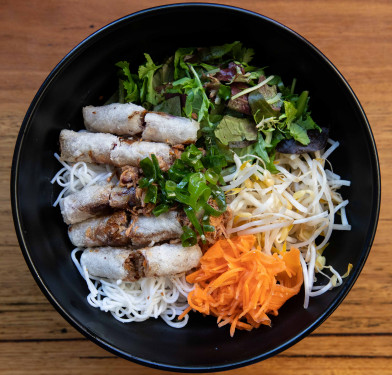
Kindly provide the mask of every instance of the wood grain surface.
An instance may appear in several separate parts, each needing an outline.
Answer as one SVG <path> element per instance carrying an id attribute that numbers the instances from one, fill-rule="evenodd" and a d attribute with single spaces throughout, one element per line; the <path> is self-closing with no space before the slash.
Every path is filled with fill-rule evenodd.
<path id="1" fill-rule="evenodd" d="M 333 374 L 392 374 L 392 262 L 390 234 L 392 221 L 392 3 L 388 0 L 365 1 L 361 0 L 289 1 L 234 0 L 222 3 L 238 6 L 264 14 L 295 30 L 319 48 L 336 66 L 349 82 L 363 106 L 373 129 L 379 153 L 382 175 L 382 208 L 377 233 L 370 256 L 359 278 L 349 295 L 329 319 L 309 337 L 277 356 L 257 364 L 228 372 L 232 374 L 316 374 L 320 375 Z M 47 75 L 65 54 L 84 38 L 111 21 L 138 10 L 167 3 L 161 0 L 93 1 L 42 1 L 0 0 L 0 258 L 0 374 L 157 374 L 161 371 L 144 367 L 116 357 L 87 340 L 65 321 L 54 309 L 39 290 L 25 263 L 15 235 L 10 206 L 9 185 L 12 155 L 17 135 L 25 113 L 36 92 Z"/>

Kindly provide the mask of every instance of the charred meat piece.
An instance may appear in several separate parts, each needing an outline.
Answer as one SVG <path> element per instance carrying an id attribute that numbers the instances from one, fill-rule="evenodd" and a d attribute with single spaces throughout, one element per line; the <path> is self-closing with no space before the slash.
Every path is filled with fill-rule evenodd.
<path id="1" fill-rule="evenodd" d="M 139 170 L 137 167 L 127 166 L 123 166 L 120 171 L 119 184 L 121 186 L 125 186 L 129 188 L 132 187 L 136 187 L 139 179 L 140 178 L 139 174 Z"/>

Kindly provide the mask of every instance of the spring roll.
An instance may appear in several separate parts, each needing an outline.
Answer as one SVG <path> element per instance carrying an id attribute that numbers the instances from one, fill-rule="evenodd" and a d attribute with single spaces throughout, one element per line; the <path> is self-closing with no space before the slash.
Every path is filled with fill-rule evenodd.
<path id="1" fill-rule="evenodd" d="M 71 130 L 63 129 L 60 133 L 59 141 L 60 139 L 61 160 L 68 162 L 82 162 L 104 164 L 112 164 L 110 156 L 112 150 L 116 147 L 119 142 L 119 138 L 111 134 L 99 133 L 94 134 L 87 132 L 75 132 Z"/>
<path id="2" fill-rule="evenodd" d="M 134 216 L 129 218 L 125 211 L 120 211 L 110 215 L 104 216 L 87 220 L 70 226 L 68 230 L 69 237 L 74 246 L 79 247 L 110 246 L 124 246 L 131 245 L 140 247 L 153 243 L 180 238 L 183 231 L 178 219 L 178 214 L 174 211 L 170 211 L 157 217 L 153 216 Z"/>
<path id="3" fill-rule="evenodd" d="M 122 140 L 111 152 L 111 164 L 118 166 L 130 165 L 133 166 L 138 166 L 141 160 L 147 157 L 150 157 L 151 154 L 155 154 L 158 160 L 160 168 L 165 171 L 169 169 L 174 160 L 174 155 L 169 145 L 162 143 L 139 141 L 133 141 Z"/>
<path id="4" fill-rule="evenodd" d="M 81 257 L 81 263 L 82 267 L 86 267 L 90 275 L 114 280 L 135 281 L 141 278 L 148 277 L 173 276 L 190 270 L 198 266 L 202 253 L 200 247 L 197 245 L 185 248 L 180 244 L 164 244 L 162 245 L 135 250 L 124 248 L 118 248 L 106 247 L 84 250 Z"/>
<path id="5" fill-rule="evenodd" d="M 167 170 L 174 161 L 174 154 L 169 145 L 162 143 L 135 141 L 127 139 L 122 139 L 114 135 L 103 133 L 76 132 L 65 129 L 60 132 L 60 138 L 61 160 L 68 162 L 83 162 L 115 165 L 119 167 L 128 165 L 137 167 L 140 161 L 146 157 L 150 157 L 151 153 L 156 155 L 162 170 Z"/>
<path id="6" fill-rule="evenodd" d="M 130 242 L 130 238 L 125 234 L 129 224 L 128 216 L 125 211 L 120 211 L 113 214 L 105 216 L 94 218 L 78 223 L 70 225 L 68 229 L 68 234 L 71 241 L 74 246 L 79 247 L 109 246 L 127 246 Z"/>
<path id="7" fill-rule="evenodd" d="M 151 141 L 167 143 L 172 145 L 181 144 L 195 143 L 197 139 L 197 133 L 200 128 L 200 124 L 196 121 L 181 117 L 178 117 L 163 113 L 158 113 L 148 112 L 145 117 L 145 128 L 142 134 L 142 139 Z"/>
<path id="8" fill-rule="evenodd" d="M 152 242 L 157 243 L 166 240 L 180 238 L 183 232 L 178 219 L 178 213 L 174 211 L 169 211 L 169 212 L 162 214 L 157 217 L 140 216 L 132 218 L 129 235 L 132 240 L 132 245 L 137 246 L 144 246 L 149 244 Z"/>
<path id="9" fill-rule="evenodd" d="M 92 132 L 112 133 L 118 135 L 125 135 L 132 136 L 141 133 L 143 129 L 144 116 L 146 111 L 143 107 L 130 103 L 123 104 L 119 103 L 114 103 L 112 104 L 98 107 L 88 106 L 83 108 L 83 116 L 86 129 Z"/>
<path id="10" fill-rule="evenodd" d="M 63 219 L 66 224 L 73 224 L 81 222 L 101 214 L 109 213 L 111 209 L 123 209 L 141 204 L 141 199 L 137 196 L 135 188 L 131 187 L 131 188 L 116 186 L 111 184 L 95 185 L 87 186 L 80 191 L 66 197 L 60 201 L 60 206 Z"/>

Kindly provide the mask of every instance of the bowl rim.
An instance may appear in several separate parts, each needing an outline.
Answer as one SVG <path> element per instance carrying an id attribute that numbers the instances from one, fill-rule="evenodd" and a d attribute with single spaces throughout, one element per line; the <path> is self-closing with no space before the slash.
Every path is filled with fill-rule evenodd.
<path id="1" fill-rule="evenodd" d="M 363 268 L 373 243 L 377 228 L 380 211 L 381 191 L 381 178 L 379 160 L 375 140 L 369 123 L 365 113 L 356 95 L 344 77 L 326 56 L 311 43 L 295 31 L 270 17 L 239 7 L 214 3 L 191 2 L 169 4 L 147 8 L 127 15 L 111 22 L 97 30 L 79 43 L 68 52 L 51 71 L 38 90 L 29 106 L 20 128 L 16 142 L 12 161 L 10 185 L 12 212 L 15 229 L 22 253 L 30 271 L 42 292 L 64 319 L 87 338 L 99 346 L 113 354 L 141 365 L 166 371 L 183 372 L 213 372 L 229 370 L 253 364 L 271 357 L 287 349 L 308 335 L 324 322 L 336 309 L 346 296 L 353 286 Z M 233 363 L 214 365 L 188 366 L 164 364 L 137 357 L 123 351 L 96 335 L 69 314 L 51 292 L 41 277 L 39 270 L 34 263 L 24 237 L 20 214 L 20 209 L 18 199 L 18 183 L 20 158 L 24 137 L 29 127 L 31 115 L 35 112 L 36 107 L 46 89 L 57 75 L 65 68 L 69 61 L 86 48 L 95 38 L 120 24 L 131 20 L 136 17 L 166 10 L 193 7 L 211 9 L 225 9 L 256 17 L 270 23 L 291 34 L 305 44 L 328 65 L 340 79 L 348 93 L 352 96 L 364 123 L 369 139 L 372 156 L 375 162 L 373 177 L 375 183 L 373 196 L 378 195 L 372 212 L 373 220 L 368 232 L 367 241 L 367 248 L 363 249 L 356 272 L 350 276 L 341 287 L 336 297 L 319 318 L 297 335 L 277 347 L 259 355 Z"/>

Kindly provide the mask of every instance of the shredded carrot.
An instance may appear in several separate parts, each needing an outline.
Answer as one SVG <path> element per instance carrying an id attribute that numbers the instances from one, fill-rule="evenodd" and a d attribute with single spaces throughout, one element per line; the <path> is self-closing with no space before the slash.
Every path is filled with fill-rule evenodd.
<path id="1" fill-rule="evenodd" d="M 181 315 L 178 316 L 178 320 L 182 320 L 191 310 L 192 309 L 189 305 L 181 314 Z"/>
<path id="2" fill-rule="evenodd" d="M 187 281 L 195 284 L 195 288 L 188 295 L 188 302 L 191 308 L 204 314 L 216 316 L 219 327 L 230 324 L 230 335 L 233 336 L 236 328 L 248 330 L 264 325 L 270 325 L 271 321 L 267 314 L 277 315 L 280 307 L 290 298 L 299 292 L 303 281 L 299 250 L 294 248 L 280 256 L 277 254 L 269 255 L 262 252 L 260 247 L 255 247 L 257 237 L 253 235 L 218 240 L 202 257 L 200 268 L 193 273 L 187 276 Z M 182 318 L 187 313 L 188 309 L 182 314 Z"/>

